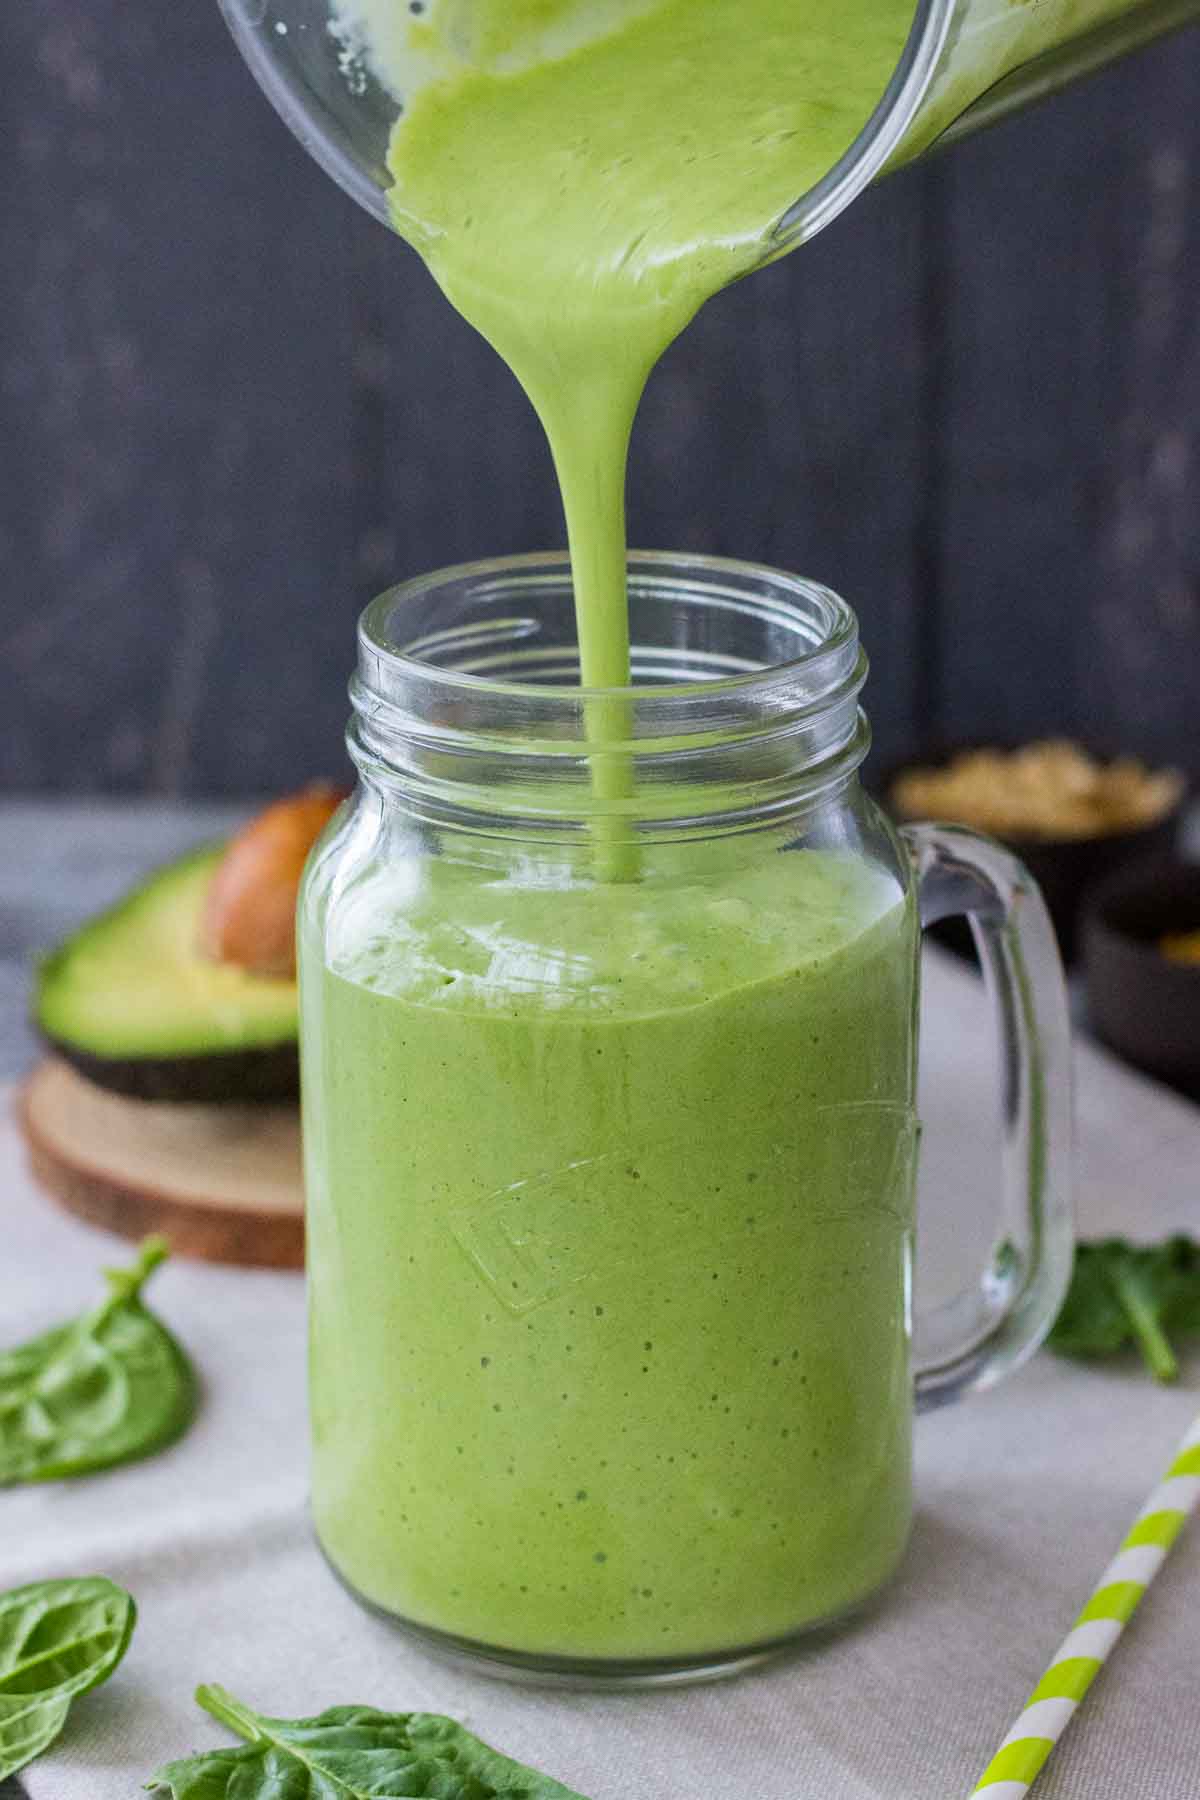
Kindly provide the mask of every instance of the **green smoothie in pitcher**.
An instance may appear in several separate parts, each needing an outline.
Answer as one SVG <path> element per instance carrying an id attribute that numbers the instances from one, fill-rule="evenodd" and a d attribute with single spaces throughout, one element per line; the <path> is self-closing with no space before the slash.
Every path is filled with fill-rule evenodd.
<path id="1" fill-rule="evenodd" d="M 403 107 L 391 140 L 392 214 L 454 302 L 508 360 L 546 425 L 566 509 L 583 684 L 611 691 L 585 708 L 596 832 L 592 865 L 565 877 L 533 859 L 432 855 L 393 897 L 344 896 L 335 927 L 310 918 L 302 959 L 316 1526 L 331 1561 L 359 1593 L 395 1615 L 469 1643 L 533 1656 L 642 1663 L 764 1644 L 844 1610 L 876 1588 L 898 1559 L 909 1520 L 908 1264 L 911 1232 L 913 915 L 899 882 L 850 850 L 742 854 L 700 845 L 665 879 L 621 823 L 635 764 L 610 748 L 625 737 L 630 660 L 624 515 L 625 448 L 651 367 L 707 297 L 770 257 L 772 227 L 846 150 L 883 92 L 910 29 L 913 0 L 493 0 L 345 0 Z"/>
<path id="2" fill-rule="evenodd" d="M 418 249 L 451 300 L 507 360 L 541 416 L 554 458 L 567 519 L 585 686 L 616 687 L 628 680 L 624 511 L 625 452 L 637 405 L 654 364 L 708 297 L 771 257 L 770 235 L 791 204 L 833 166 L 871 116 L 902 53 L 915 10 L 912 0 L 650 0 L 441 0 L 414 18 L 399 0 L 353 0 L 380 68 L 403 99 L 390 151 L 391 209 L 397 228 Z"/>

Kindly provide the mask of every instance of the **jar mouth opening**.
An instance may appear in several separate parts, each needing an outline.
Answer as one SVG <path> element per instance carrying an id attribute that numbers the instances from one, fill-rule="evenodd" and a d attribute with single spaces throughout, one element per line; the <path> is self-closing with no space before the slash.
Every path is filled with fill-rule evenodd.
<path id="1" fill-rule="evenodd" d="M 570 562 L 566 553 L 499 558 L 441 570 L 393 588 L 369 606 L 360 621 L 358 671 L 351 684 L 350 752 L 365 777 L 404 787 L 408 804 L 429 816 L 504 815 L 553 821 L 599 816 L 674 829 L 701 816 L 732 823 L 789 815 L 848 779 L 865 756 L 870 737 L 857 701 L 868 671 L 853 610 L 828 588 L 799 576 L 729 559 L 650 552 L 627 559 L 632 683 L 615 689 L 579 686 L 579 653 Z"/>
<path id="2" fill-rule="evenodd" d="M 536 553 L 487 559 L 447 567 L 396 585 L 368 604 L 359 621 L 360 678 L 383 697 L 398 684 L 519 702 L 527 708 L 593 705 L 617 701 L 681 706 L 693 699 L 747 699 L 799 684 L 817 705 L 839 689 L 860 660 L 858 620 L 850 606 L 832 590 L 814 580 L 738 559 L 631 550 L 628 561 L 629 600 L 674 614 L 669 642 L 642 642 L 635 610 L 631 656 L 633 679 L 628 687 L 583 687 L 578 678 L 570 558 L 566 552 Z M 765 654 L 745 655 L 688 642 L 681 609 L 697 603 L 759 633 Z M 572 630 L 551 644 L 545 634 L 547 601 L 557 601 Z M 524 679 L 511 677 L 512 662 L 520 662 Z"/>

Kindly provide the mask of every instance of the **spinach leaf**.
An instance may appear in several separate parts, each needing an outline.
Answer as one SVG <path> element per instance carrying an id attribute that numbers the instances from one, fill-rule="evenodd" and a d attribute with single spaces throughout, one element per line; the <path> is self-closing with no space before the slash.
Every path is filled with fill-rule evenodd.
<path id="1" fill-rule="evenodd" d="M 1181 1334 L 1200 1333 L 1200 1244 L 1182 1235 L 1169 1239 L 1159 1252 L 1160 1279 L 1165 1296 L 1165 1318 L 1168 1329 Z"/>
<path id="2" fill-rule="evenodd" d="M 402 1800 L 420 1795 L 443 1800 L 584 1800 L 561 1784 L 494 1751 L 450 1718 L 423 1713 L 387 1714 L 365 1706 L 334 1707 L 311 1719 L 281 1720 L 257 1714 L 218 1686 L 201 1686 L 195 1695 L 199 1705 L 245 1740 L 243 1746 L 204 1753 L 165 1765 L 147 1785 L 151 1789 L 167 1789 L 174 1800 Z"/>
<path id="3" fill-rule="evenodd" d="M 141 1303 L 141 1287 L 168 1254 L 164 1241 L 151 1238 L 144 1243 L 135 1264 L 128 1270 L 106 1271 L 108 1294 L 89 1312 L 0 1355 L 0 1486 L 74 1476 L 146 1455 L 182 1434 L 195 1408 L 196 1383 L 186 1356 L 169 1333 Z"/>
<path id="4" fill-rule="evenodd" d="M 1114 1354 L 1135 1342 L 1150 1372 L 1161 1382 L 1174 1381 L 1180 1371 L 1172 1339 L 1200 1332 L 1200 1245 L 1179 1235 L 1158 1245 L 1138 1246 L 1119 1238 L 1077 1245 L 1074 1273 L 1068 1296 L 1047 1342 L 1051 1348 L 1065 1355 L 1093 1358 Z"/>
<path id="5" fill-rule="evenodd" d="M 1131 1340 L 1131 1325 L 1109 1271 L 1118 1255 L 1123 1255 L 1125 1247 L 1117 1241 L 1096 1244 L 1082 1243 L 1077 1245 L 1071 1285 L 1048 1340 L 1051 1347 L 1064 1354 L 1083 1357 L 1115 1354 Z"/>
<path id="6" fill-rule="evenodd" d="M 122 1659 L 134 1628 L 137 1610 L 129 1594 L 102 1577 L 40 1581 L 0 1595 L 0 1781 L 20 1769 L 58 1738 L 74 1698 L 106 1680 Z"/>

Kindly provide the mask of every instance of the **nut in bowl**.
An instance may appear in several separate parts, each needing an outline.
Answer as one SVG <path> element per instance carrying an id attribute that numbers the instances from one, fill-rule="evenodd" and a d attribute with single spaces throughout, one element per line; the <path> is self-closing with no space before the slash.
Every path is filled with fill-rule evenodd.
<path id="1" fill-rule="evenodd" d="M 1200 865 L 1168 860 L 1135 865 L 1110 878 L 1088 896 L 1082 930 L 1089 1011 L 1097 1035 L 1135 1066 L 1200 1100 Z"/>
<path id="2" fill-rule="evenodd" d="M 905 823 L 928 817 L 950 821 L 1000 838 L 1021 858 L 1042 890 L 1056 927 L 1065 960 L 1076 953 L 1080 910 L 1085 890 L 1134 858 L 1166 854 L 1172 850 L 1187 783 L 1172 769 L 1153 770 L 1132 756 L 1107 757 L 1066 739 L 1047 739 L 1016 748 L 970 745 L 934 754 L 893 774 L 885 792 L 891 811 Z"/>

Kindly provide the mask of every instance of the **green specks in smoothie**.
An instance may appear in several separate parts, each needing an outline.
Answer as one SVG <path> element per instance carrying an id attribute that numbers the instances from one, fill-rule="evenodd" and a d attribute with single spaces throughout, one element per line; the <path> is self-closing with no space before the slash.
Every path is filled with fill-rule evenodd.
<path id="1" fill-rule="evenodd" d="M 398 906 L 395 945 L 371 951 L 380 987 L 357 983 L 354 956 L 308 991 L 338 1075 L 338 1131 L 321 1136 L 309 1192 L 316 1237 L 335 1232 L 352 1253 L 353 1288 L 314 1287 L 317 1524 L 328 1553 L 359 1592 L 407 1618 L 480 1642 L 619 1657 L 690 1652 L 784 1634 L 802 1620 L 836 1612 L 880 1581 L 897 1557 L 907 1525 L 907 1358 L 901 1297 L 911 1222 L 907 1121 L 914 920 L 892 884 L 835 856 L 791 853 L 697 870 L 693 883 L 548 891 L 430 868 L 429 887 Z M 442 919 L 458 915 L 488 938 L 488 980 L 513 983 L 508 1009 L 492 1009 L 470 977 L 446 989 L 420 971 L 446 968 Z M 631 934 L 648 950 L 615 999 L 573 994 Z M 842 1155 L 846 1097 L 867 1093 L 881 1123 L 863 1135 L 853 1166 Z M 702 898 L 745 885 L 753 919 L 716 924 Z M 665 945 L 682 943 L 702 982 L 703 1004 L 684 998 Z M 824 1023 L 808 1102 L 797 1103 L 795 1072 L 817 1017 Z M 520 1305 L 507 1304 L 517 1266 L 497 1256 L 494 1288 L 472 1257 L 519 1243 Z M 854 1270 L 855 1331 L 847 1335 L 843 1269 Z M 369 1479 L 347 1481 L 367 1440 L 374 1446 Z M 465 1203 L 482 1225 L 464 1241 L 458 1222 Z M 754 1171 L 755 1230 L 746 1229 L 747 1174 Z M 778 1523 L 804 1518 L 803 1548 Z M 438 1131 L 414 1130 L 412 1121 L 437 1116 Z M 334 1321 L 354 1318 L 356 1343 Z"/>

